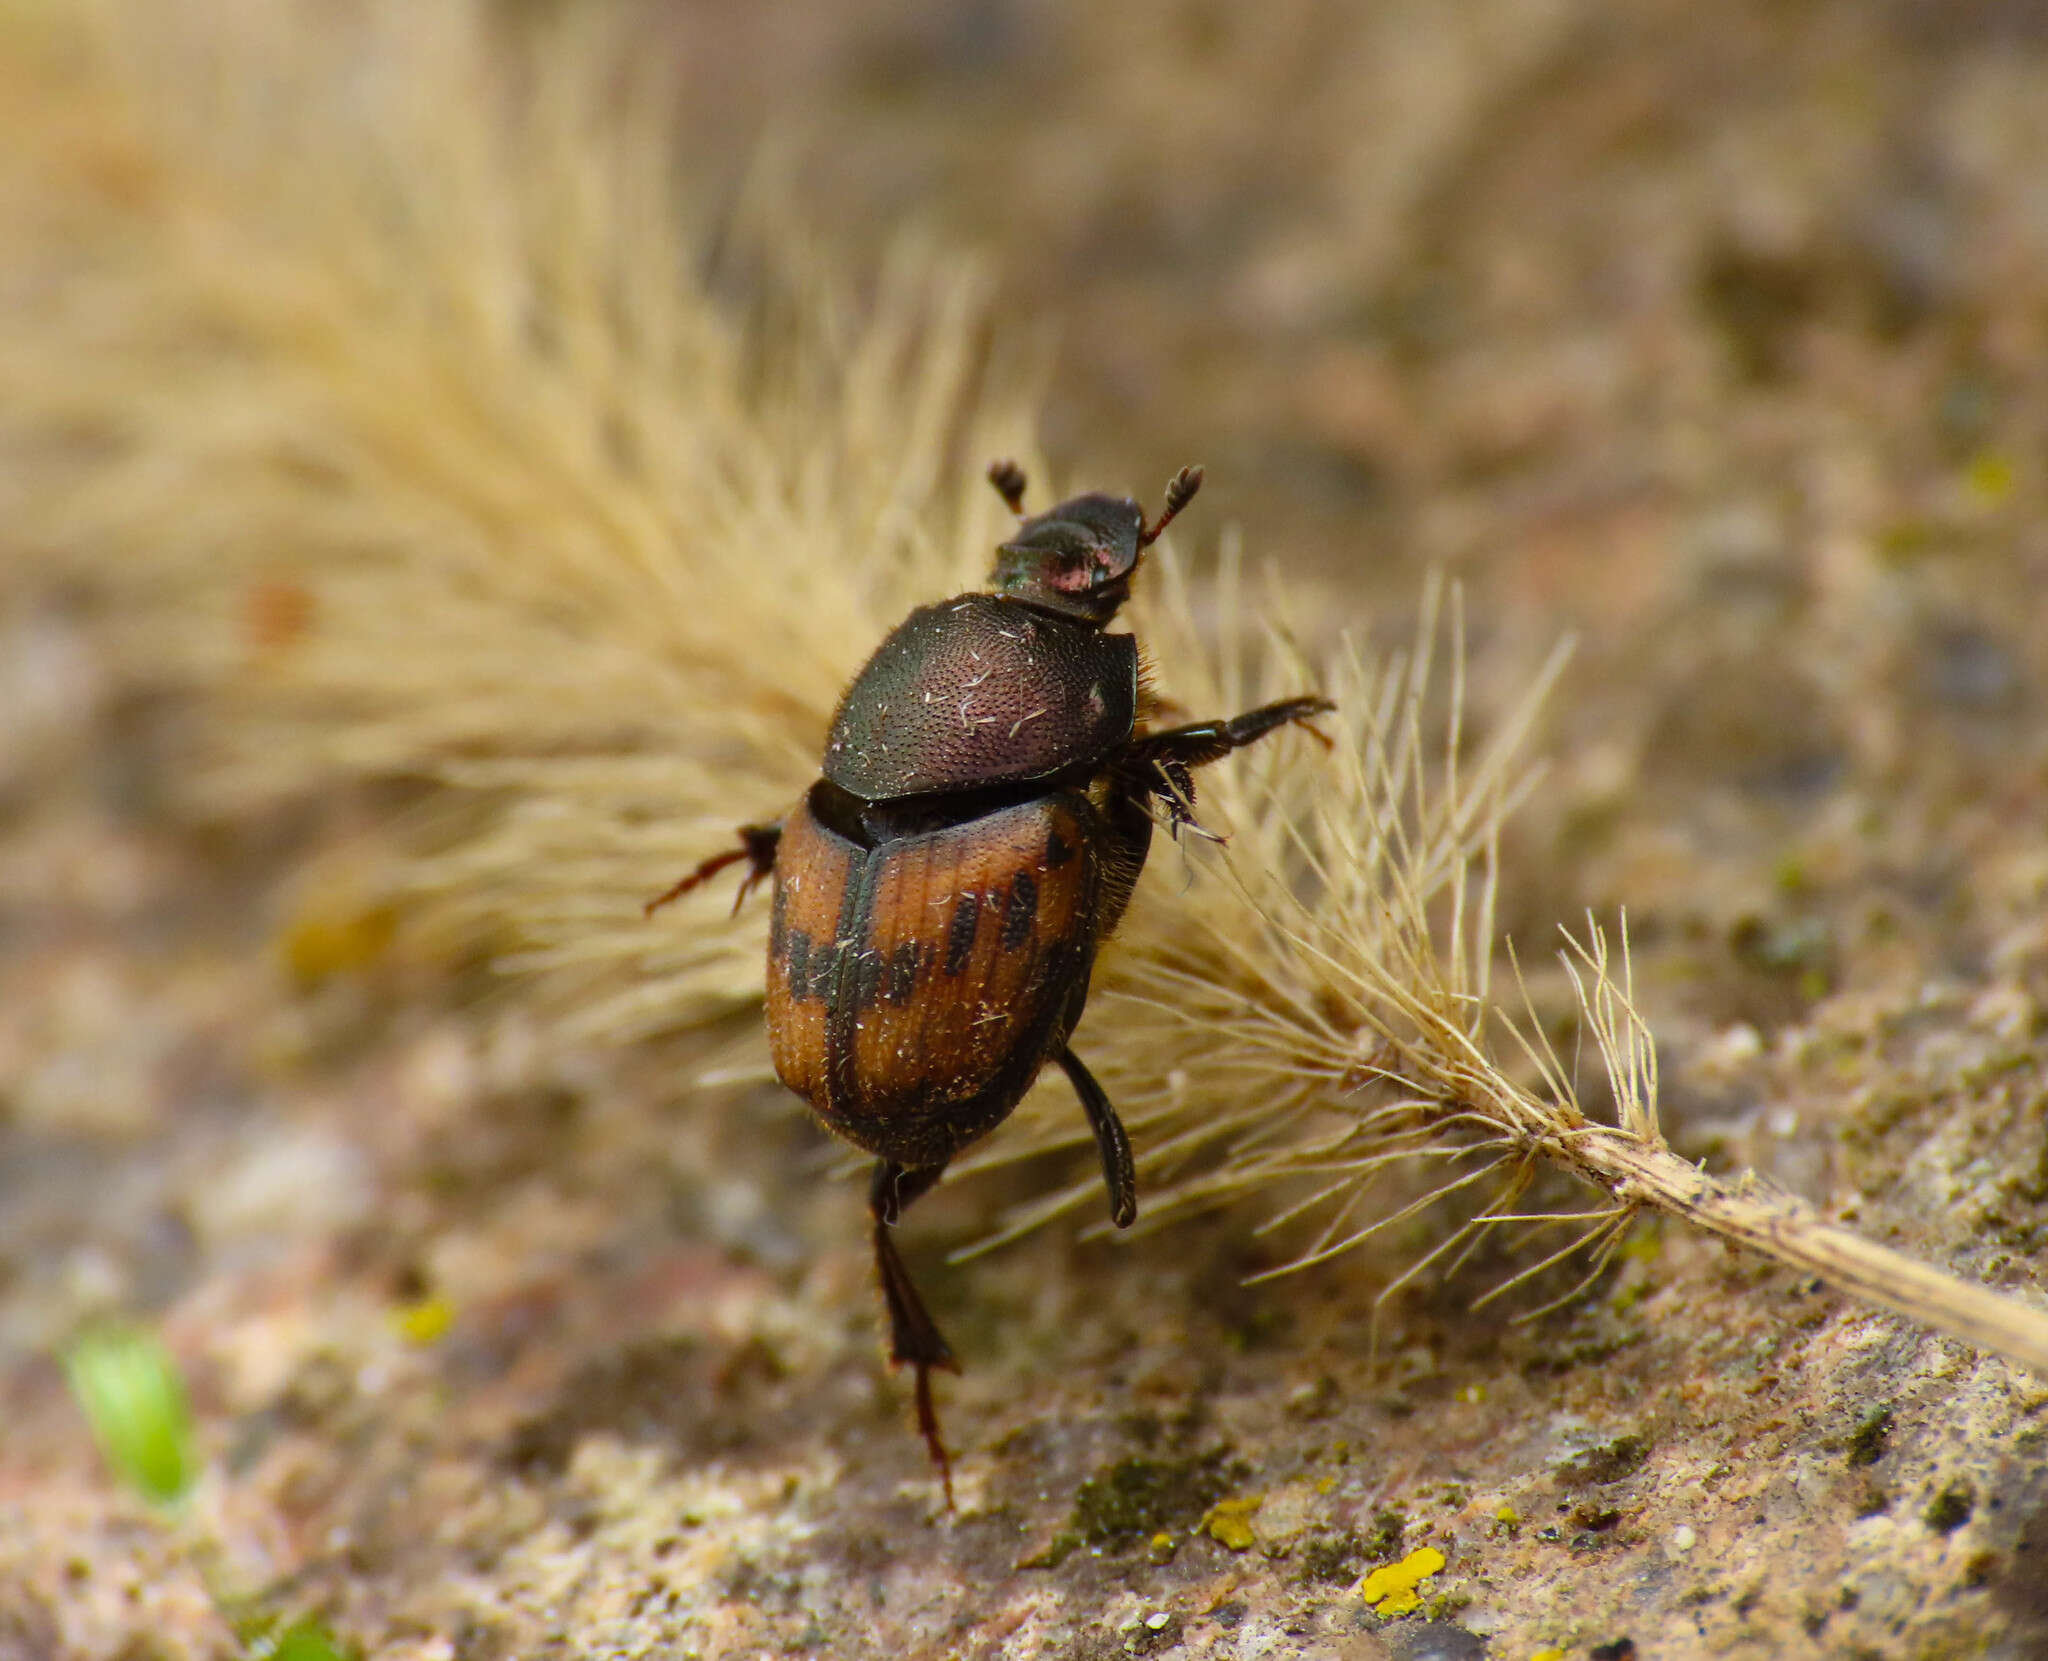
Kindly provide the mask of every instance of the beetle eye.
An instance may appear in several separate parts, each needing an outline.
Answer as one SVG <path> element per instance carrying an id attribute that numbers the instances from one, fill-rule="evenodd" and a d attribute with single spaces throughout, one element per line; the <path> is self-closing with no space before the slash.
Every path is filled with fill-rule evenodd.
<path id="1" fill-rule="evenodd" d="M 1045 580 L 1049 586 L 1063 593 L 1084 593 L 1110 580 L 1114 561 L 1108 549 L 1095 545 L 1076 556 L 1059 562 L 1049 569 Z"/>

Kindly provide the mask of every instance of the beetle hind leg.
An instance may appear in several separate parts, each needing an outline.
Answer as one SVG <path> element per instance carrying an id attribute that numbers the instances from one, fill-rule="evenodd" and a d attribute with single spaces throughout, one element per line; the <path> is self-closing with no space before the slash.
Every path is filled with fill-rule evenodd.
<path id="1" fill-rule="evenodd" d="M 1055 1057 L 1070 1080 L 1088 1118 L 1099 1151 L 1114 1224 L 1119 1229 L 1129 1227 L 1137 1215 L 1135 1165 L 1128 1136 L 1105 1092 L 1070 1047 L 1062 1046 Z"/>
<path id="2" fill-rule="evenodd" d="M 783 827 L 778 821 L 770 824 L 742 826 L 738 832 L 740 846 L 726 850 L 705 860 L 666 891 L 645 903 L 642 914 L 651 917 L 655 911 L 689 893 L 720 872 L 741 861 L 749 862 L 749 870 L 742 880 L 732 909 L 736 915 L 748 894 L 773 874 Z"/>
<path id="3" fill-rule="evenodd" d="M 938 1182 L 944 1166 L 909 1169 L 883 1158 L 873 1168 L 869 1197 L 876 1265 L 890 1327 L 890 1358 L 892 1365 L 910 1364 L 915 1370 L 915 1393 L 918 1427 L 941 1478 L 947 1510 L 954 1508 L 950 1459 L 942 1440 L 929 1377 L 936 1368 L 958 1373 L 958 1363 L 925 1306 L 895 1246 L 891 1232 L 906 1207 Z"/>

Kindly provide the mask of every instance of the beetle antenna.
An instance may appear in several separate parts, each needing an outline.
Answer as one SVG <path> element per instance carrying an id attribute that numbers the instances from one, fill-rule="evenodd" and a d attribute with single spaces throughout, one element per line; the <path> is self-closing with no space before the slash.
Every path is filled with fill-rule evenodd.
<path id="1" fill-rule="evenodd" d="M 1023 499 L 1027 485 L 1027 475 L 1013 459 L 1003 458 L 992 462 L 987 471 L 988 480 L 1001 496 L 1012 512 L 1022 516 L 1024 512 Z"/>
<path id="2" fill-rule="evenodd" d="M 1199 464 L 1181 468 L 1168 483 L 1162 512 L 1158 520 L 1147 528 L 1141 523 L 1138 545 L 1141 549 L 1156 541 L 1175 517 L 1194 499 L 1204 480 L 1204 470 Z"/>

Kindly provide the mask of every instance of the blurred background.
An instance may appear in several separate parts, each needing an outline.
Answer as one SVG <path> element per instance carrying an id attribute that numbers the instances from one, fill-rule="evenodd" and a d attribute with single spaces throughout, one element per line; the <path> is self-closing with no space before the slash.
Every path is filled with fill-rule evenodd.
<path id="1" fill-rule="evenodd" d="M 963 1517 L 940 1523 L 872 1327 L 856 1193 L 792 1112 L 674 1109 L 675 1051 L 555 1050 L 461 952 L 392 950 L 393 918 L 344 894 L 415 796 L 356 787 L 228 826 L 174 810 L 192 712 L 128 686 L 89 601 L 40 576 L 0 588 L 0 1656 L 230 1654 L 233 1645 L 175 1538 L 144 1526 L 94 1462 L 50 1356 L 88 1319 L 116 1310 L 159 1324 L 188 1373 L 215 1470 L 209 1525 L 244 1583 L 387 1654 L 1578 1655 L 1631 1634 L 1645 1653 L 2035 1654 L 2048 1637 L 2043 1384 L 1676 1234 L 1647 1230 L 1589 1302 L 1526 1327 L 1470 1312 L 1471 1285 L 1417 1288 L 1367 1341 L 1371 1299 L 1417 1244 L 1252 1290 L 1240 1282 L 1285 1255 L 1232 1214 L 1121 1250 L 1050 1234 L 955 1271 L 938 1254 L 976 1236 L 1000 1183 L 920 1209 L 935 1302 L 970 1370 L 942 1386 L 963 1458 Z M 1482 727 L 1566 634 L 1579 651 L 1547 717 L 1548 776 L 1505 849 L 1502 910 L 1563 1047 L 1579 1041 L 1542 968 L 1559 923 L 1627 907 L 1640 1002 L 1659 1036 L 1673 1143 L 1719 1171 L 1754 1167 L 1877 1237 L 2036 1297 L 2048 1272 L 2048 732 L 2048 8 L 2034 0 L 1382 0 L 706 4 L 620 11 L 634 50 L 675 70 L 678 136 L 720 299 L 747 310 L 745 262 L 716 258 L 724 215 L 750 191 L 773 193 L 859 307 L 906 242 L 972 263 L 989 297 L 988 339 L 1039 364 L 1043 447 L 1062 484 L 1149 493 L 1184 461 L 1207 464 L 1198 543 L 1230 524 L 1339 622 L 1399 647 L 1433 566 L 1464 582 Z M 1364 1570 L 1428 1543 L 1449 1548 L 1448 1590 L 1410 1622 L 1383 1622 L 1355 1589 Z M 541 32 L 597 0 L 504 0 L 492 28 Z M 58 280 L 0 223 L 7 293 Z M 0 503 L 36 485 L 34 449 L 0 451 Z M 354 5 L 320 11 L 345 86 Z M 1256 1499 L 1242 1544 L 1211 1508 Z M 23 38 L 50 6 L 5 8 Z"/>

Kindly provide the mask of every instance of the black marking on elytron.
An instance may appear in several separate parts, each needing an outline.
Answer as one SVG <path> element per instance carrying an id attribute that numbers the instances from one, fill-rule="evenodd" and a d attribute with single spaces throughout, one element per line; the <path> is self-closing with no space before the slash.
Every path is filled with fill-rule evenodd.
<path id="1" fill-rule="evenodd" d="M 900 1005 L 909 1002 L 915 991 L 921 956 L 919 945 L 917 941 L 904 941 L 896 947 L 889 961 L 885 985 L 882 994 L 883 1002 Z"/>
<path id="2" fill-rule="evenodd" d="M 811 959 L 808 990 L 811 997 L 831 1000 L 836 994 L 844 950 L 835 943 L 829 943 L 821 948 L 815 948 Z"/>
<path id="3" fill-rule="evenodd" d="M 1001 939 L 1001 950 L 1014 952 L 1030 938 L 1038 900 L 1037 882 L 1028 872 L 1018 872 L 1006 898 Z"/>
<path id="4" fill-rule="evenodd" d="M 855 1110 L 860 1101 L 857 1044 L 859 1021 L 864 1008 L 872 1004 L 880 981 L 881 955 L 867 946 L 878 886 L 892 863 L 888 851 L 850 849 L 831 957 L 836 978 L 824 982 L 821 991 L 827 999 L 825 1084 L 828 1106 L 836 1114 Z"/>
<path id="5" fill-rule="evenodd" d="M 1086 995 L 1087 976 L 1092 969 L 1093 943 L 1085 939 L 1059 938 L 1048 943 L 1033 971 L 1030 984 L 1034 996 L 1064 984 L 1076 976 L 1080 977 L 1078 990 L 1073 996 L 1071 1025 L 1077 1023 Z"/>
<path id="6" fill-rule="evenodd" d="M 812 944 L 809 934 L 800 930 L 788 931 L 786 938 L 786 978 L 789 998 L 794 1002 L 802 1002 L 813 993 L 808 979 L 809 963 Z"/>
<path id="7" fill-rule="evenodd" d="M 971 891 L 959 896 L 949 925 L 945 955 L 942 967 L 945 976 L 954 977 L 962 973 L 970 960 L 978 925 L 980 905 L 980 895 Z"/>
<path id="8" fill-rule="evenodd" d="M 1064 839 L 1056 830 L 1049 834 L 1045 856 L 1047 868 L 1056 869 L 1066 864 L 1074 855 L 1076 851 L 1075 847 Z"/>
<path id="9" fill-rule="evenodd" d="M 851 987 L 842 986 L 842 994 L 849 994 L 855 1009 L 862 1010 L 872 1008 L 880 998 L 889 964 L 879 949 L 863 944 L 853 949 L 849 964 L 852 980 Z"/>

